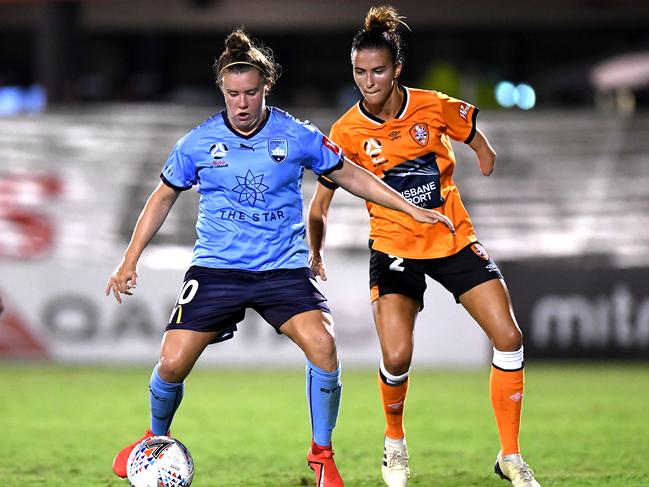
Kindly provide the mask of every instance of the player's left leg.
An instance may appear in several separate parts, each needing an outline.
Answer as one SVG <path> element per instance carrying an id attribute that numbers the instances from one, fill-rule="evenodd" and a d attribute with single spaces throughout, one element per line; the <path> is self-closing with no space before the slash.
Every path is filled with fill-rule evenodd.
<path id="1" fill-rule="evenodd" d="M 524 372 L 522 335 L 515 319 L 508 291 L 502 279 L 491 279 L 472 288 L 459 296 L 460 302 L 486 333 L 493 345 L 493 357 L 490 382 L 490 392 L 492 405 L 496 419 L 501 445 L 496 464 L 496 472 L 517 487 L 539 487 L 533 472 L 521 458 L 519 444 L 519 436 L 524 384 Z"/>
<path id="2" fill-rule="evenodd" d="M 334 462 L 331 438 L 336 422 L 340 406 L 342 387 L 340 380 L 340 367 L 337 356 L 332 316 L 320 310 L 310 310 L 293 316 L 280 327 L 281 332 L 289 337 L 304 351 L 306 359 L 306 391 L 312 430 L 312 443 L 307 456 L 308 465 L 315 473 L 317 487 L 342 487 L 344 483 Z"/>

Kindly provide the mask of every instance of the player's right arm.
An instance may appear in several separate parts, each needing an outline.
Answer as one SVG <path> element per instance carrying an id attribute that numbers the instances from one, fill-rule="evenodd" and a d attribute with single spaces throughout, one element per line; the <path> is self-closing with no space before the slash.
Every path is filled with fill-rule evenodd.
<path id="1" fill-rule="evenodd" d="M 309 206 L 308 221 L 309 264 L 314 274 L 320 277 L 323 281 L 327 281 L 326 272 L 326 268 L 323 255 L 328 213 L 331 201 L 334 195 L 335 190 L 327 187 L 320 183 L 317 183 L 315 192 Z"/>
<path id="2" fill-rule="evenodd" d="M 168 186 L 161 181 L 147 201 L 137 221 L 129 244 L 123 258 L 110 277 L 105 291 L 108 296 L 112 291 L 118 303 L 122 302 L 120 294 L 131 295 L 137 283 L 137 263 L 143 251 L 162 225 L 175 202 L 181 192 Z"/>

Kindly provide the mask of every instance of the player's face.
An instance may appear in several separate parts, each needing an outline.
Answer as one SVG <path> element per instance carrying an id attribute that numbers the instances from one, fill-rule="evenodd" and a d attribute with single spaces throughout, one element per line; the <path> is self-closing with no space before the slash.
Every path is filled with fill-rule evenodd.
<path id="1" fill-rule="evenodd" d="M 363 49 L 354 51 L 352 57 L 353 72 L 354 80 L 366 102 L 370 105 L 375 106 L 383 105 L 388 99 L 393 91 L 396 80 L 400 73 L 401 69 L 401 63 L 393 64 L 389 50 L 385 48 L 375 48 L 373 49 Z"/>
<path id="2" fill-rule="evenodd" d="M 248 133 L 254 131 L 263 119 L 265 108 L 265 96 L 267 89 L 260 71 L 254 68 L 243 72 L 234 72 L 226 70 L 222 80 L 222 90 L 225 100 L 228 119 L 233 127 L 243 133 Z"/>

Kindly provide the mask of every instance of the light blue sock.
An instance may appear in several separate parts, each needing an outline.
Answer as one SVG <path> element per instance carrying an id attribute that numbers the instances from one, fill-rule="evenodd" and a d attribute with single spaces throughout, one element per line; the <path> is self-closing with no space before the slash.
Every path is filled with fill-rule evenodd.
<path id="1" fill-rule="evenodd" d="M 320 446 L 327 446 L 331 445 L 331 436 L 336 423 L 341 400 L 342 385 L 340 381 L 340 367 L 331 372 L 327 372 L 317 367 L 308 360 L 306 360 L 306 391 L 312 429 L 313 441 Z"/>
<path id="2" fill-rule="evenodd" d="M 150 395 L 150 412 L 151 430 L 156 436 L 167 435 L 174 415 L 183 397 L 184 387 L 184 383 L 172 383 L 164 381 L 158 374 L 158 365 L 156 365 L 151 376 L 149 387 Z"/>

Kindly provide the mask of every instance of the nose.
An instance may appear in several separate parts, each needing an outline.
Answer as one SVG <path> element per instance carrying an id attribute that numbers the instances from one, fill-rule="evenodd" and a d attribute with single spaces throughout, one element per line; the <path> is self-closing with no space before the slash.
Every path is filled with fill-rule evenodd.
<path id="1" fill-rule="evenodd" d="M 248 104 L 246 95 L 242 95 L 238 97 L 237 104 L 238 108 L 243 109 L 247 108 Z"/>
<path id="2" fill-rule="evenodd" d="M 368 73 L 365 78 L 365 86 L 368 88 L 370 88 L 374 86 L 375 85 L 375 81 L 372 73 Z"/>

